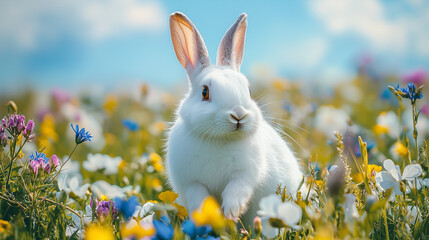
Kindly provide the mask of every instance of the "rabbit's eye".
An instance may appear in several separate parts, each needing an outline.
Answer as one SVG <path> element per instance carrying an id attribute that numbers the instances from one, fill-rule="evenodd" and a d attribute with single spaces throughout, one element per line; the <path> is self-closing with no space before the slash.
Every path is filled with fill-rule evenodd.
<path id="1" fill-rule="evenodd" d="M 204 88 L 202 92 L 203 101 L 205 100 L 209 100 L 210 95 L 209 92 L 209 88 L 206 86 L 204 86 Z"/>

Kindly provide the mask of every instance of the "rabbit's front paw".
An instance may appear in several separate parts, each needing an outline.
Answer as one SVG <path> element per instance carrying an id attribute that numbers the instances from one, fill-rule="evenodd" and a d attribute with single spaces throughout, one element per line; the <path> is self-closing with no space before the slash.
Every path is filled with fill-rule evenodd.
<path id="1" fill-rule="evenodd" d="M 238 218 L 243 212 L 246 208 L 246 203 L 241 200 L 238 198 L 232 197 L 230 197 L 223 200 L 222 207 L 225 217 L 233 220 L 237 220 Z"/>

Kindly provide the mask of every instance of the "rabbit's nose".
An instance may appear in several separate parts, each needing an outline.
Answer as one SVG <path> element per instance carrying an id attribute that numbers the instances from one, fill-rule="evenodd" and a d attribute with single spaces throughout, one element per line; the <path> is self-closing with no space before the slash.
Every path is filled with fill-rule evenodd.
<path id="1" fill-rule="evenodd" d="M 239 106 L 240 107 L 236 107 L 230 112 L 230 116 L 237 121 L 240 121 L 246 117 L 248 113 L 247 112 L 243 107 Z"/>

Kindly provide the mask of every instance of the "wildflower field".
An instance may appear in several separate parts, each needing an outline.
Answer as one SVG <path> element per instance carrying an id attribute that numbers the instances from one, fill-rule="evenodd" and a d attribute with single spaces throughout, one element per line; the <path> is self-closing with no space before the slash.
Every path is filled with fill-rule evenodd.
<path id="1" fill-rule="evenodd" d="M 426 97 L 429 93 L 423 86 L 429 80 L 426 72 L 419 70 L 403 76 L 392 74 L 374 74 L 370 66 L 362 66 L 353 80 L 340 83 L 324 92 L 317 85 L 280 78 L 264 79 L 252 79 L 252 96 L 263 110 L 265 119 L 278 129 L 300 160 L 305 177 L 302 181 L 307 190 L 292 196 L 281 186 L 274 186 L 278 194 L 268 196 L 260 201 L 258 215 L 250 226 L 225 218 L 218 202 L 208 197 L 197 211 L 189 212 L 176 201 L 178 194 L 173 193 L 165 181 L 163 144 L 176 107 L 182 97 L 177 93 L 163 92 L 143 83 L 138 96 L 112 93 L 97 97 L 87 94 L 75 94 L 56 88 L 44 95 L 30 91 L 11 97 L 0 97 L 0 161 L 0 239 L 246 239 L 427 239 L 429 235 L 429 178 L 428 174 L 429 104 Z"/>

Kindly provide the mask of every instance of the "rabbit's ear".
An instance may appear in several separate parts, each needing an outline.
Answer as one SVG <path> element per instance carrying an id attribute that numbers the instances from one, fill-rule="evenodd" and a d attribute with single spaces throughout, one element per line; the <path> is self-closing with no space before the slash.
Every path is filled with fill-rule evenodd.
<path id="1" fill-rule="evenodd" d="M 190 77 L 196 69 L 201 70 L 201 69 L 210 65 L 210 62 L 207 50 L 203 40 L 200 34 L 196 28 L 193 24 L 182 12 L 176 12 L 170 15 L 170 28 L 171 36 L 175 52 L 178 59 L 180 63 L 187 72 Z"/>
<path id="2" fill-rule="evenodd" d="M 217 61 L 217 65 L 222 65 L 229 66 L 238 71 L 239 72 L 242 61 L 244 50 L 244 44 L 247 25 L 247 13 L 242 13 L 238 18 L 235 23 L 231 26 L 225 34 L 220 44 L 218 51 Z"/>

